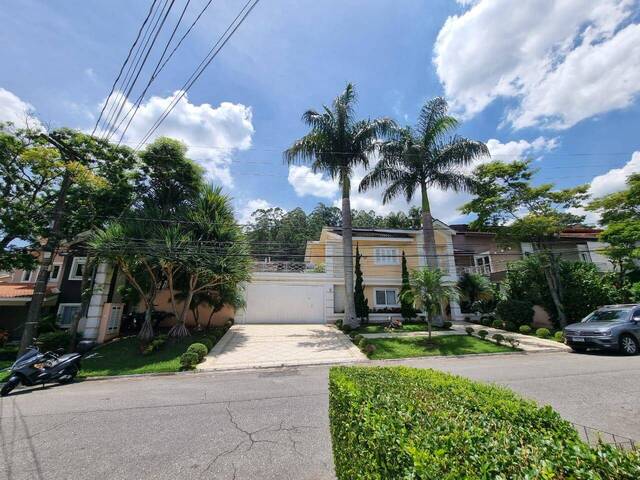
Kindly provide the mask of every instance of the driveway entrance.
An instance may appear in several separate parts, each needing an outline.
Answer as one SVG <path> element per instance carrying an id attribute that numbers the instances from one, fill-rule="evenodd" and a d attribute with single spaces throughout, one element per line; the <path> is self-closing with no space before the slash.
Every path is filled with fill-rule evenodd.
<path id="1" fill-rule="evenodd" d="M 334 327 L 323 325 L 234 325 L 208 355 L 203 363 L 199 365 L 199 370 L 219 370 L 318 364 L 347 363 L 366 360 L 366 358 L 354 344 L 341 332 Z"/>

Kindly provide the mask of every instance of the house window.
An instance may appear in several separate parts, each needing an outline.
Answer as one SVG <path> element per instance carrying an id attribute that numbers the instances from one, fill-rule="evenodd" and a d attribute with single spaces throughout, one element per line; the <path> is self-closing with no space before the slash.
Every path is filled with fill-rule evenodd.
<path id="1" fill-rule="evenodd" d="M 61 264 L 54 264 L 52 267 L 51 274 L 50 272 L 49 280 L 50 282 L 54 282 L 58 280 L 60 275 L 61 269 Z"/>
<path id="2" fill-rule="evenodd" d="M 375 247 L 375 265 L 396 265 L 400 264 L 400 256 L 397 248 L 379 247 Z"/>
<path id="3" fill-rule="evenodd" d="M 476 268 L 477 273 L 488 274 L 492 272 L 491 265 L 491 260 L 489 254 L 479 255 L 474 257 L 474 261 Z"/>
<path id="4" fill-rule="evenodd" d="M 22 272 L 21 279 L 20 281 L 24 283 L 29 283 L 34 275 L 32 275 L 36 272 L 30 270 L 26 270 Z"/>
<path id="5" fill-rule="evenodd" d="M 81 305 L 77 303 L 67 303 L 65 304 L 60 304 L 58 308 L 57 324 L 61 327 L 66 328 L 70 326 L 75 316 L 80 310 Z"/>
<path id="6" fill-rule="evenodd" d="M 394 307 L 398 306 L 398 291 L 395 289 L 375 289 L 375 300 L 376 306 L 383 307 Z"/>
<path id="7" fill-rule="evenodd" d="M 72 263 L 68 279 L 71 280 L 82 280 L 84 268 L 86 261 L 86 257 L 75 257 Z"/>

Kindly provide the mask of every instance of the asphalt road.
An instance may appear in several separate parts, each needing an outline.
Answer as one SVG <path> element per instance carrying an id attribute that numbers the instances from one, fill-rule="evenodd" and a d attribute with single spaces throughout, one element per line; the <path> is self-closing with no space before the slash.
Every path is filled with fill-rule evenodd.
<path id="1" fill-rule="evenodd" d="M 0 401 L 0 479 L 6 479 L 233 479 L 319 479 L 334 478 L 327 415 L 327 367 L 318 366 L 270 370 L 135 378 L 76 383 L 72 385 L 20 391 Z M 441 369 L 473 378 L 507 385 L 524 395 L 554 407 L 566 418 L 574 422 L 634 438 L 640 438 L 640 357 L 543 353 L 537 354 L 425 359 L 402 362 L 408 365 Z"/>

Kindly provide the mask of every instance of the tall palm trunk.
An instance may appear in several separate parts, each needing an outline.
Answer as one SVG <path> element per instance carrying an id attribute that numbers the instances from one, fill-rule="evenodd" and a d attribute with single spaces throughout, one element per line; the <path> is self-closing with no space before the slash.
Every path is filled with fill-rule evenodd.
<path id="1" fill-rule="evenodd" d="M 433 226 L 433 218 L 431 214 L 426 183 L 421 183 L 422 211 L 422 222 L 423 244 L 424 255 L 426 256 L 426 265 L 432 268 L 438 268 L 439 264 L 437 256 L 435 234 Z"/>
<path id="2" fill-rule="evenodd" d="M 353 327 L 358 327 L 358 321 L 355 315 L 354 282 L 353 251 L 352 232 L 352 220 L 350 202 L 350 179 L 344 175 L 341 180 L 342 188 L 342 211 L 343 223 L 342 227 L 343 247 L 343 257 L 345 288 L 345 313 L 344 324 Z"/>

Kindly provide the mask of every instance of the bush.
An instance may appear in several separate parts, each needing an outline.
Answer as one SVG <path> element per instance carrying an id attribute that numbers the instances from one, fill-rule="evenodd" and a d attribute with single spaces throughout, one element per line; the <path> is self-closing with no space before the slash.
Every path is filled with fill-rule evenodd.
<path id="1" fill-rule="evenodd" d="M 214 343 L 211 338 L 207 337 L 203 337 L 205 338 L 200 339 L 200 343 L 201 343 L 206 346 L 209 352 L 213 347 L 214 345 Z"/>
<path id="2" fill-rule="evenodd" d="M 469 326 L 465 328 L 466 333 L 470 336 L 473 335 L 474 331 L 474 328 Z"/>
<path id="3" fill-rule="evenodd" d="M 537 336 L 544 339 L 549 337 L 550 335 L 550 331 L 546 328 L 538 328 L 535 333 L 536 333 L 536 337 Z"/>
<path id="4" fill-rule="evenodd" d="M 360 340 L 364 338 L 362 335 L 358 334 L 353 337 L 353 341 L 355 344 L 359 344 Z"/>
<path id="5" fill-rule="evenodd" d="M 564 342 L 565 336 L 564 338 L 564 333 L 561 331 L 557 331 L 554 335 L 554 339 L 559 342 Z"/>
<path id="6" fill-rule="evenodd" d="M 485 338 L 488 334 L 488 332 L 489 331 L 482 329 L 478 331 L 478 335 L 481 339 L 485 339 Z"/>
<path id="7" fill-rule="evenodd" d="M 492 478 L 515 479 L 523 478 L 629 480 L 640 478 L 640 452 L 626 451 L 607 444 L 592 448 L 580 440 L 575 429 L 549 406 L 540 408 L 532 401 L 524 400 L 505 388 L 483 384 L 441 372 L 403 367 L 333 367 L 329 376 L 329 414 L 336 475 L 339 480 L 354 480 L 414 478 L 447 480 Z"/>
<path id="8" fill-rule="evenodd" d="M 370 355 L 375 352 L 376 348 L 376 346 L 372 344 L 367 344 L 364 349 L 364 352 L 368 355 Z"/>
<path id="9" fill-rule="evenodd" d="M 502 329 L 504 325 L 502 320 L 496 319 L 491 322 L 491 326 L 494 328 L 498 329 Z"/>
<path id="10" fill-rule="evenodd" d="M 346 335 L 352 331 L 352 327 L 349 325 L 343 325 L 341 329 Z"/>
<path id="11" fill-rule="evenodd" d="M 533 310 L 533 304 L 529 301 L 523 300 L 507 299 L 499 302 L 496 308 L 496 312 L 498 316 L 502 321 L 512 323 L 518 326 L 531 323 L 533 320 L 534 311 Z"/>
<path id="12" fill-rule="evenodd" d="M 199 358 L 199 360 L 202 360 L 207 354 L 209 350 L 208 349 L 204 344 L 200 343 L 193 343 L 188 347 L 187 352 L 192 352 L 197 354 Z"/>
<path id="13" fill-rule="evenodd" d="M 446 329 L 450 329 L 452 325 L 452 322 L 450 321 L 444 321 L 443 324 L 443 328 Z"/>
<path id="14" fill-rule="evenodd" d="M 142 351 L 143 355 L 148 355 L 162 348 L 166 343 L 169 337 L 165 334 L 161 334 L 154 338 L 150 343 L 145 346 Z"/>
<path id="15" fill-rule="evenodd" d="M 511 322 L 505 322 L 504 327 L 505 330 L 512 332 L 516 332 L 518 329 L 517 325 Z"/>
<path id="16" fill-rule="evenodd" d="M 491 325 L 492 321 L 494 320 L 492 317 L 488 316 L 483 316 L 482 318 L 481 316 L 479 323 L 484 326 L 488 326 Z"/>
<path id="17" fill-rule="evenodd" d="M 71 335 L 66 331 L 58 331 L 41 334 L 37 339 L 37 343 L 39 347 L 42 352 L 53 351 L 61 348 L 66 350 L 70 343 L 71 339 Z"/>
<path id="18" fill-rule="evenodd" d="M 505 338 L 502 334 L 498 333 L 496 334 L 494 334 L 492 338 L 495 340 L 496 344 L 501 345 L 501 344 L 505 339 Z"/>
<path id="19" fill-rule="evenodd" d="M 59 331 L 56 322 L 57 319 L 55 315 L 49 314 L 50 315 L 45 315 L 40 318 L 37 329 L 38 333 L 41 334 L 49 333 Z"/>
<path id="20" fill-rule="evenodd" d="M 362 337 L 361 337 L 357 343 L 358 347 L 362 350 L 364 350 L 367 345 L 367 341 L 366 338 Z"/>
<path id="21" fill-rule="evenodd" d="M 197 353 L 192 351 L 187 351 L 181 355 L 180 360 L 180 364 L 183 369 L 190 369 L 194 367 L 199 363 L 201 359 Z"/>
<path id="22" fill-rule="evenodd" d="M 519 328 L 519 332 L 526 335 L 530 334 L 532 330 L 531 326 L 527 325 L 521 325 Z"/>
<path id="23" fill-rule="evenodd" d="M 343 319 L 338 319 L 335 321 L 335 325 L 338 329 L 342 329 L 343 325 Z"/>

